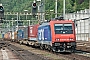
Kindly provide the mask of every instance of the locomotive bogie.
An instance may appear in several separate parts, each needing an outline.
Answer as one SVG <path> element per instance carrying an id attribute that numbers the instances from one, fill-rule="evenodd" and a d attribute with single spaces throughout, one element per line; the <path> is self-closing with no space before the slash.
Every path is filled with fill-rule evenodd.
<path id="1" fill-rule="evenodd" d="M 75 42 L 65 43 L 67 42 L 57 43 L 57 42 L 52 45 L 53 49 L 53 51 L 62 52 L 70 52 L 74 51 L 76 47 L 76 43 Z"/>
<path id="2" fill-rule="evenodd" d="M 28 44 L 33 46 L 37 45 L 37 33 L 39 24 L 35 24 L 37 25 L 32 25 L 28 26 L 28 43 L 27 41 Z"/>

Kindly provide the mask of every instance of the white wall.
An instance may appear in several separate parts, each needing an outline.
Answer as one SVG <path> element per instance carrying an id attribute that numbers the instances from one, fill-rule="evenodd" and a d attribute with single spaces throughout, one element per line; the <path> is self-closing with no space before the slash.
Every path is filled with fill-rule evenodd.
<path id="1" fill-rule="evenodd" d="M 75 20 L 77 21 L 75 22 L 77 25 L 75 29 L 76 31 L 76 38 L 77 40 L 88 41 L 88 38 L 90 38 L 89 34 L 90 36 L 90 20 L 89 16 L 90 18 L 89 9 L 85 9 L 85 10 L 78 11 L 77 13 L 72 13 L 66 14 L 65 19 L 70 19 L 74 21 Z M 89 18 L 87 19 L 84 18 Z M 84 19 L 86 20 L 83 20 Z"/>

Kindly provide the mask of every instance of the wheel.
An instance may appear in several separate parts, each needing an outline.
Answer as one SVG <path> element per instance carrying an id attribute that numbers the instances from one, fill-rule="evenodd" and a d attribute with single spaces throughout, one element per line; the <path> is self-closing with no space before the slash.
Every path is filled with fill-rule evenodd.
<path id="1" fill-rule="evenodd" d="M 51 49 L 51 47 L 49 45 L 48 48 L 49 52 Z"/>
<path id="2" fill-rule="evenodd" d="M 40 44 L 40 49 L 44 50 L 42 49 L 44 49 L 42 44 Z"/>

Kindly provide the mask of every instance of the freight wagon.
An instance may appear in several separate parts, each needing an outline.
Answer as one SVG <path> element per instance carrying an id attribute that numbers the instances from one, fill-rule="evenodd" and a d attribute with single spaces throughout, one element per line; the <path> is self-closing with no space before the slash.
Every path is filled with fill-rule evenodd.
<path id="1" fill-rule="evenodd" d="M 35 45 L 37 42 L 37 33 L 39 24 L 34 25 L 28 26 L 28 44 L 31 45 Z"/>
<path id="2" fill-rule="evenodd" d="M 2 34 L 0 34 L 0 40 L 2 38 Z"/>
<path id="3" fill-rule="evenodd" d="M 10 31 L 6 32 L 4 35 L 4 39 L 7 40 L 11 40 L 12 32 Z"/>
<path id="4" fill-rule="evenodd" d="M 6 33 L 2 33 L 2 41 L 4 38 L 4 34 Z"/>
<path id="5" fill-rule="evenodd" d="M 19 40 L 20 45 L 21 43 L 26 44 L 27 44 L 28 38 L 28 26 L 21 26 L 24 28 L 20 29 L 20 33 L 18 29 L 18 35 L 19 33 L 18 37 L 20 38 L 17 39 L 21 38 L 21 40 Z"/>
<path id="6" fill-rule="evenodd" d="M 25 35 L 26 37 L 26 33 L 24 33 L 24 28 L 25 30 L 27 26 L 18 26 L 18 30 L 15 31 L 17 31 L 17 35 L 16 39 L 17 37 L 17 42 L 21 42 L 24 38 Z"/>
<path id="7" fill-rule="evenodd" d="M 2 40 L 3 36 L 2 32 L 1 34 L 0 32 L 0 40 Z"/>
<path id="8" fill-rule="evenodd" d="M 17 38 L 18 40 L 22 40 L 24 35 L 24 33 L 22 29 L 18 30 Z"/>
<path id="9" fill-rule="evenodd" d="M 6 33 L 1 33 L 2 37 L 1 35 L 1 40 L 4 40 L 4 34 Z"/>
<path id="10" fill-rule="evenodd" d="M 4 34 L 2 34 L 2 38 L 4 38 Z"/>
<path id="11" fill-rule="evenodd" d="M 11 41 L 15 41 L 16 43 L 17 39 L 17 31 L 12 31 L 12 36 Z"/>

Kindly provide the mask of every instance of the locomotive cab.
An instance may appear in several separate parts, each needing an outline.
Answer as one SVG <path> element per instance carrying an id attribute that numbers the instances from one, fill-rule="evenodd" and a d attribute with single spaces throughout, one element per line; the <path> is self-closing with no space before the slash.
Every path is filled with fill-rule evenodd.
<path id="1" fill-rule="evenodd" d="M 74 22 L 73 22 L 69 20 L 60 20 L 62 21 L 57 20 L 55 21 L 51 21 L 50 24 L 52 28 L 51 27 L 52 37 L 52 43 L 53 51 L 67 52 L 71 51 L 69 52 L 73 51 L 72 52 L 75 50 L 76 46 L 76 42 L 75 29 Z"/>
<path id="2" fill-rule="evenodd" d="M 41 49 L 45 49 L 43 48 L 57 52 L 71 52 L 75 51 L 76 45 L 76 38 L 75 29 L 74 22 L 70 20 L 64 20 L 62 19 L 64 18 L 60 19 L 55 18 L 54 20 L 50 20 L 50 22 L 48 22 L 41 24 L 38 28 L 38 42 L 40 46 Z"/>

